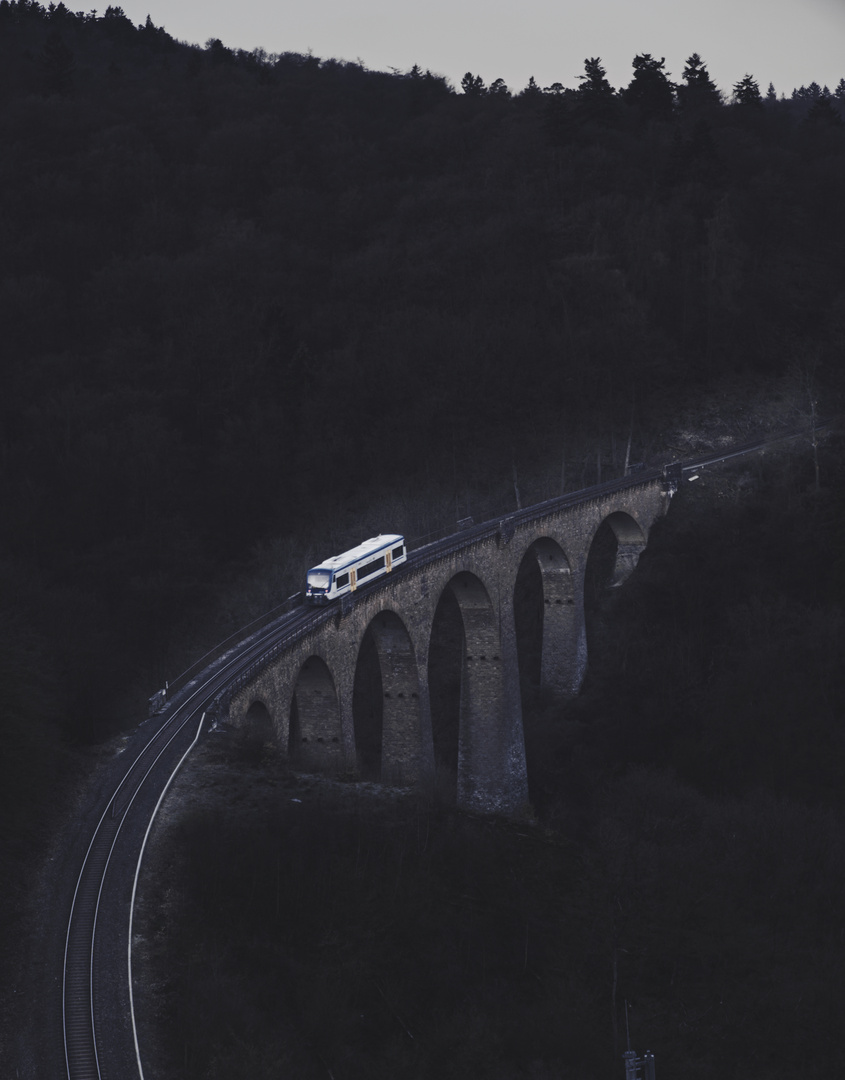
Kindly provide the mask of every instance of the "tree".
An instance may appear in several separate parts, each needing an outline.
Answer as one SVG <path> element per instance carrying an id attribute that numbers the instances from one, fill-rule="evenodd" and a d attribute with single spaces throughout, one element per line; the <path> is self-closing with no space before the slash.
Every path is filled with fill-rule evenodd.
<path id="1" fill-rule="evenodd" d="M 211 58 L 212 64 L 217 65 L 231 63 L 234 59 L 234 54 L 232 50 L 223 45 L 222 41 L 217 38 L 212 38 L 207 41 L 205 47 L 208 53 Z"/>
<path id="2" fill-rule="evenodd" d="M 843 128 L 843 120 L 831 97 L 822 95 L 815 100 L 803 122 L 804 124 L 821 128 L 826 127 Z"/>
<path id="3" fill-rule="evenodd" d="M 843 103 L 838 96 L 839 87 L 833 95 L 827 86 L 821 86 L 813 80 L 807 87 L 803 85 L 793 91 L 790 100 L 799 115 L 806 119 L 817 102 L 826 100 L 835 105 L 837 101 Z M 829 111 L 823 108 L 822 115 L 829 115 Z"/>
<path id="4" fill-rule="evenodd" d="M 167 35 L 163 27 L 156 27 L 148 13 L 143 27 L 139 26 L 139 33 L 143 35 L 148 42 L 159 41 L 165 42 Z"/>
<path id="5" fill-rule="evenodd" d="M 606 77 L 606 72 L 601 63 L 601 59 L 597 57 L 584 59 L 585 73 L 578 77 L 580 84 L 576 93 L 574 108 L 578 120 L 595 122 L 602 126 L 610 126 L 618 108 L 617 96 Z"/>
<path id="6" fill-rule="evenodd" d="M 648 53 L 635 56 L 633 63 L 634 73 L 631 83 L 621 92 L 625 101 L 639 110 L 644 119 L 667 120 L 672 116 L 675 97 L 674 92 L 675 88 L 664 71 L 665 58 L 657 60 Z"/>
<path id="7" fill-rule="evenodd" d="M 466 72 L 461 81 L 461 86 L 463 91 L 466 96 L 477 97 L 485 95 L 487 92 L 483 79 L 480 75 L 473 76 L 471 72 Z"/>
<path id="8" fill-rule="evenodd" d="M 531 75 L 526 86 L 518 96 L 520 100 L 530 102 L 535 102 L 542 98 L 542 90 L 538 85 L 533 75 Z"/>
<path id="9" fill-rule="evenodd" d="M 129 41 L 136 34 L 136 29 L 133 23 L 127 17 L 123 9 L 118 6 L 108 6 L 101 22 L 108 37 L 123 42 Z"/>
<path id="10" fill-rule="evenodd" d="M 63 22 L 68 22 L 72 21 L 74 17 L 64 3 L 60 2 L 58 5 L 50 4 L 47 10 L 47 19 L 52 24 L 57 24 Z"/>
<path id="11" fill-rule="evenodd" d="M 613 96 L 614 92 L 606 77 L 606 72 L 601 63 L 601 57 L 584 59 L 585 74 L 577 77 L 581 83 L 578 89 L 579 93 L 585 96 L 591 95 L 607 97 Z"/>
<path id="12" fill-rule="evenodd" d="M 733 105 L 743 108 L 761 108 L 763 103 L 758 83 L 750 74 L 746 74 L 743 78 L 733 86 Z"/>
<path id="13" fill-rule="evenodd" d="M 682 77 L 684 83 L 678 86 L 677 91 L 679 103 L 686 113 L 697 113 L 722 105 L 722 95 L 711 78 L 699 54 L 695 53 L 688 58 Z"/>

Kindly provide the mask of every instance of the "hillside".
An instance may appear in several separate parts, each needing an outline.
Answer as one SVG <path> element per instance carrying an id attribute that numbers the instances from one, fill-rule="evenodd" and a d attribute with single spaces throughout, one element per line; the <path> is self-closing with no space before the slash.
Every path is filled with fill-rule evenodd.
<path id="1" fill-rule="evenodd" d="M 592 59 L 577 87 L 490 88 L 471 76 L 458 91 L 424 69 L 391 74 L 315 57 L 184 44 L 150 22 L 137 28 L 115 7 L 100 17 L 24 0 L 0 0 L 0 315 L 5 393 L 0 396 L 0 718 L 3 736 L 0 859 L 19 885 L 3 899 L 15 928 L 36 863 L 100 744 L 143 716 L 147 696 L 218 640 L 300 588 L 304 568 L 374 532 L 394 528 L 412 539 L 621 473 L 626 460 L 660 462 L 841 411 L 845 346 L 845 140 L 841 97 L 815 89 L 774 101 L 744 79 L 731 103 L 713 96 L 692 57 L 678 88 L 638 56 L 630 86 L 613 92 Z M 591 614 L 602 631 L 582 697 L 564 707 L 526 695 L 531 793 L 537 819 L 589 863 L 614 843 L 659 858 L 633 827 L 663 790 L 655 835 L 677 816 L 690 823 L 671 865 L 679 876 L 691 852 L 715 868 L 705 837 L 736 813 L 748 854 L 758 819 L 773 864 L 782 830 L 817 845 L 800 881 L 783 879 L 784 896 L 811 885 L 817 911 L 839 879 L 842 566 L 842 448 L 832 439 L 816 476 L 811 457 L 797 448 L 772 468 L 686 501 L 612 611 Z M 642 955 L 654 953 L 656 931 L 631 908 Z M 777 923 L 732 924 L 733 937 L 782 934 Z M 737 976 L 697 957 L 701 986 Z M 819 957 L 809 928 L 796 946 L 811 966 Z M 610 1004 L 605 953 L 595 999 Z M 795 1006 L 802 1023 L 819 1002 L 805 993 Z M 752 1060 L 743 1075 L 776 1075 Z"/>
<path id="2" fill-rule="evenodd" d="M 42 680 L 55 686 L 66 732 L 86 740 L 109 732 L 193 652 L 199 636 L 222 629 L 213 612 L 224 585 L 271 546 L 278 577 L 260 608 L 296 589 L 312 544 L 324 555 L 369 525 L 370 508 L 399 517 L 411 537 L 478 510 L 493 491 L 507 494 L 516 468 L 525 499 L 619 471 L 630 434 L 636 461 L 662 449 L 680 414 L 727 376 L 737 380 L 728 411 L 742 434 L 759 399 L 781 398 L 779 421 L 808 414 L 811 396 L 833 412 L 842 387 L 845 134 L 832 120 L 810 122 L 801 103 L 717 105 L 686 96 L 661 120 L 644 98 L 577 91 L 457 92 L 429 73 L 386 74 L 312 57 L 234 53 L 215 41 L 204 49 L 179 43 L 149 23 L 138 30 L 114 7 L 101 18 L 2 0 L 0 100 L 4 269 L 0 290 L 8 391 L 3 397 L 2 554 L 4 593 L 43 645 Z M 786 403 L 776 381 L 791 372 L 794 384 Z"/>

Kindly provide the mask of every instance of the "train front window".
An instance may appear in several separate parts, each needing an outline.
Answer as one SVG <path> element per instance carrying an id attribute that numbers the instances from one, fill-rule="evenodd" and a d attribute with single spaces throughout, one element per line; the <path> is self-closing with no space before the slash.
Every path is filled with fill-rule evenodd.
<path id="1" fill-rule="evenodd" d="M 329 587 L 331 579 L 331 575 L 329 571 L 320 570 L 308 571 L 307 578 L 307 583 L 309 587 L 316 590 L 325 591 Z"/>

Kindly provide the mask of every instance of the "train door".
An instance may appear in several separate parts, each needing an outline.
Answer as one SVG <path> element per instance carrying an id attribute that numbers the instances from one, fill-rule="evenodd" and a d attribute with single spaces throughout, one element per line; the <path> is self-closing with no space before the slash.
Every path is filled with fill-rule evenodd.
<path id="1" fill-rule="evenodd" d="M 350 587 L 352 591 L 355 591 L 357 587 L 357 573 L 355 568 L 350 569 Z"/>
<path id="2" fill-rule="evenodd" d="M 386 552 L 385 558 L 385 562 L 386 572 L 389 573 L 392 569 L 392 550 L 388 548 Z"/>

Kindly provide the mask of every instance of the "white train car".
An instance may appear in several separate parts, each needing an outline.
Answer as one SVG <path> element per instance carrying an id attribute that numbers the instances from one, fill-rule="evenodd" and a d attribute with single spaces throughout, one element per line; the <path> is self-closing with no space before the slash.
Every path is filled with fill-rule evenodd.
<path id="1" fill-rule="evenodd" d="M 305 600 L 311 603 L 326 603 L 367 583 L 384 574 L 388 573 L 396 566 L 406 561 L 407 554 L 403 535 L 389 534 L 368 539 L 352 549 L 331 558 L 308 570 L 306 577 Z"/>

